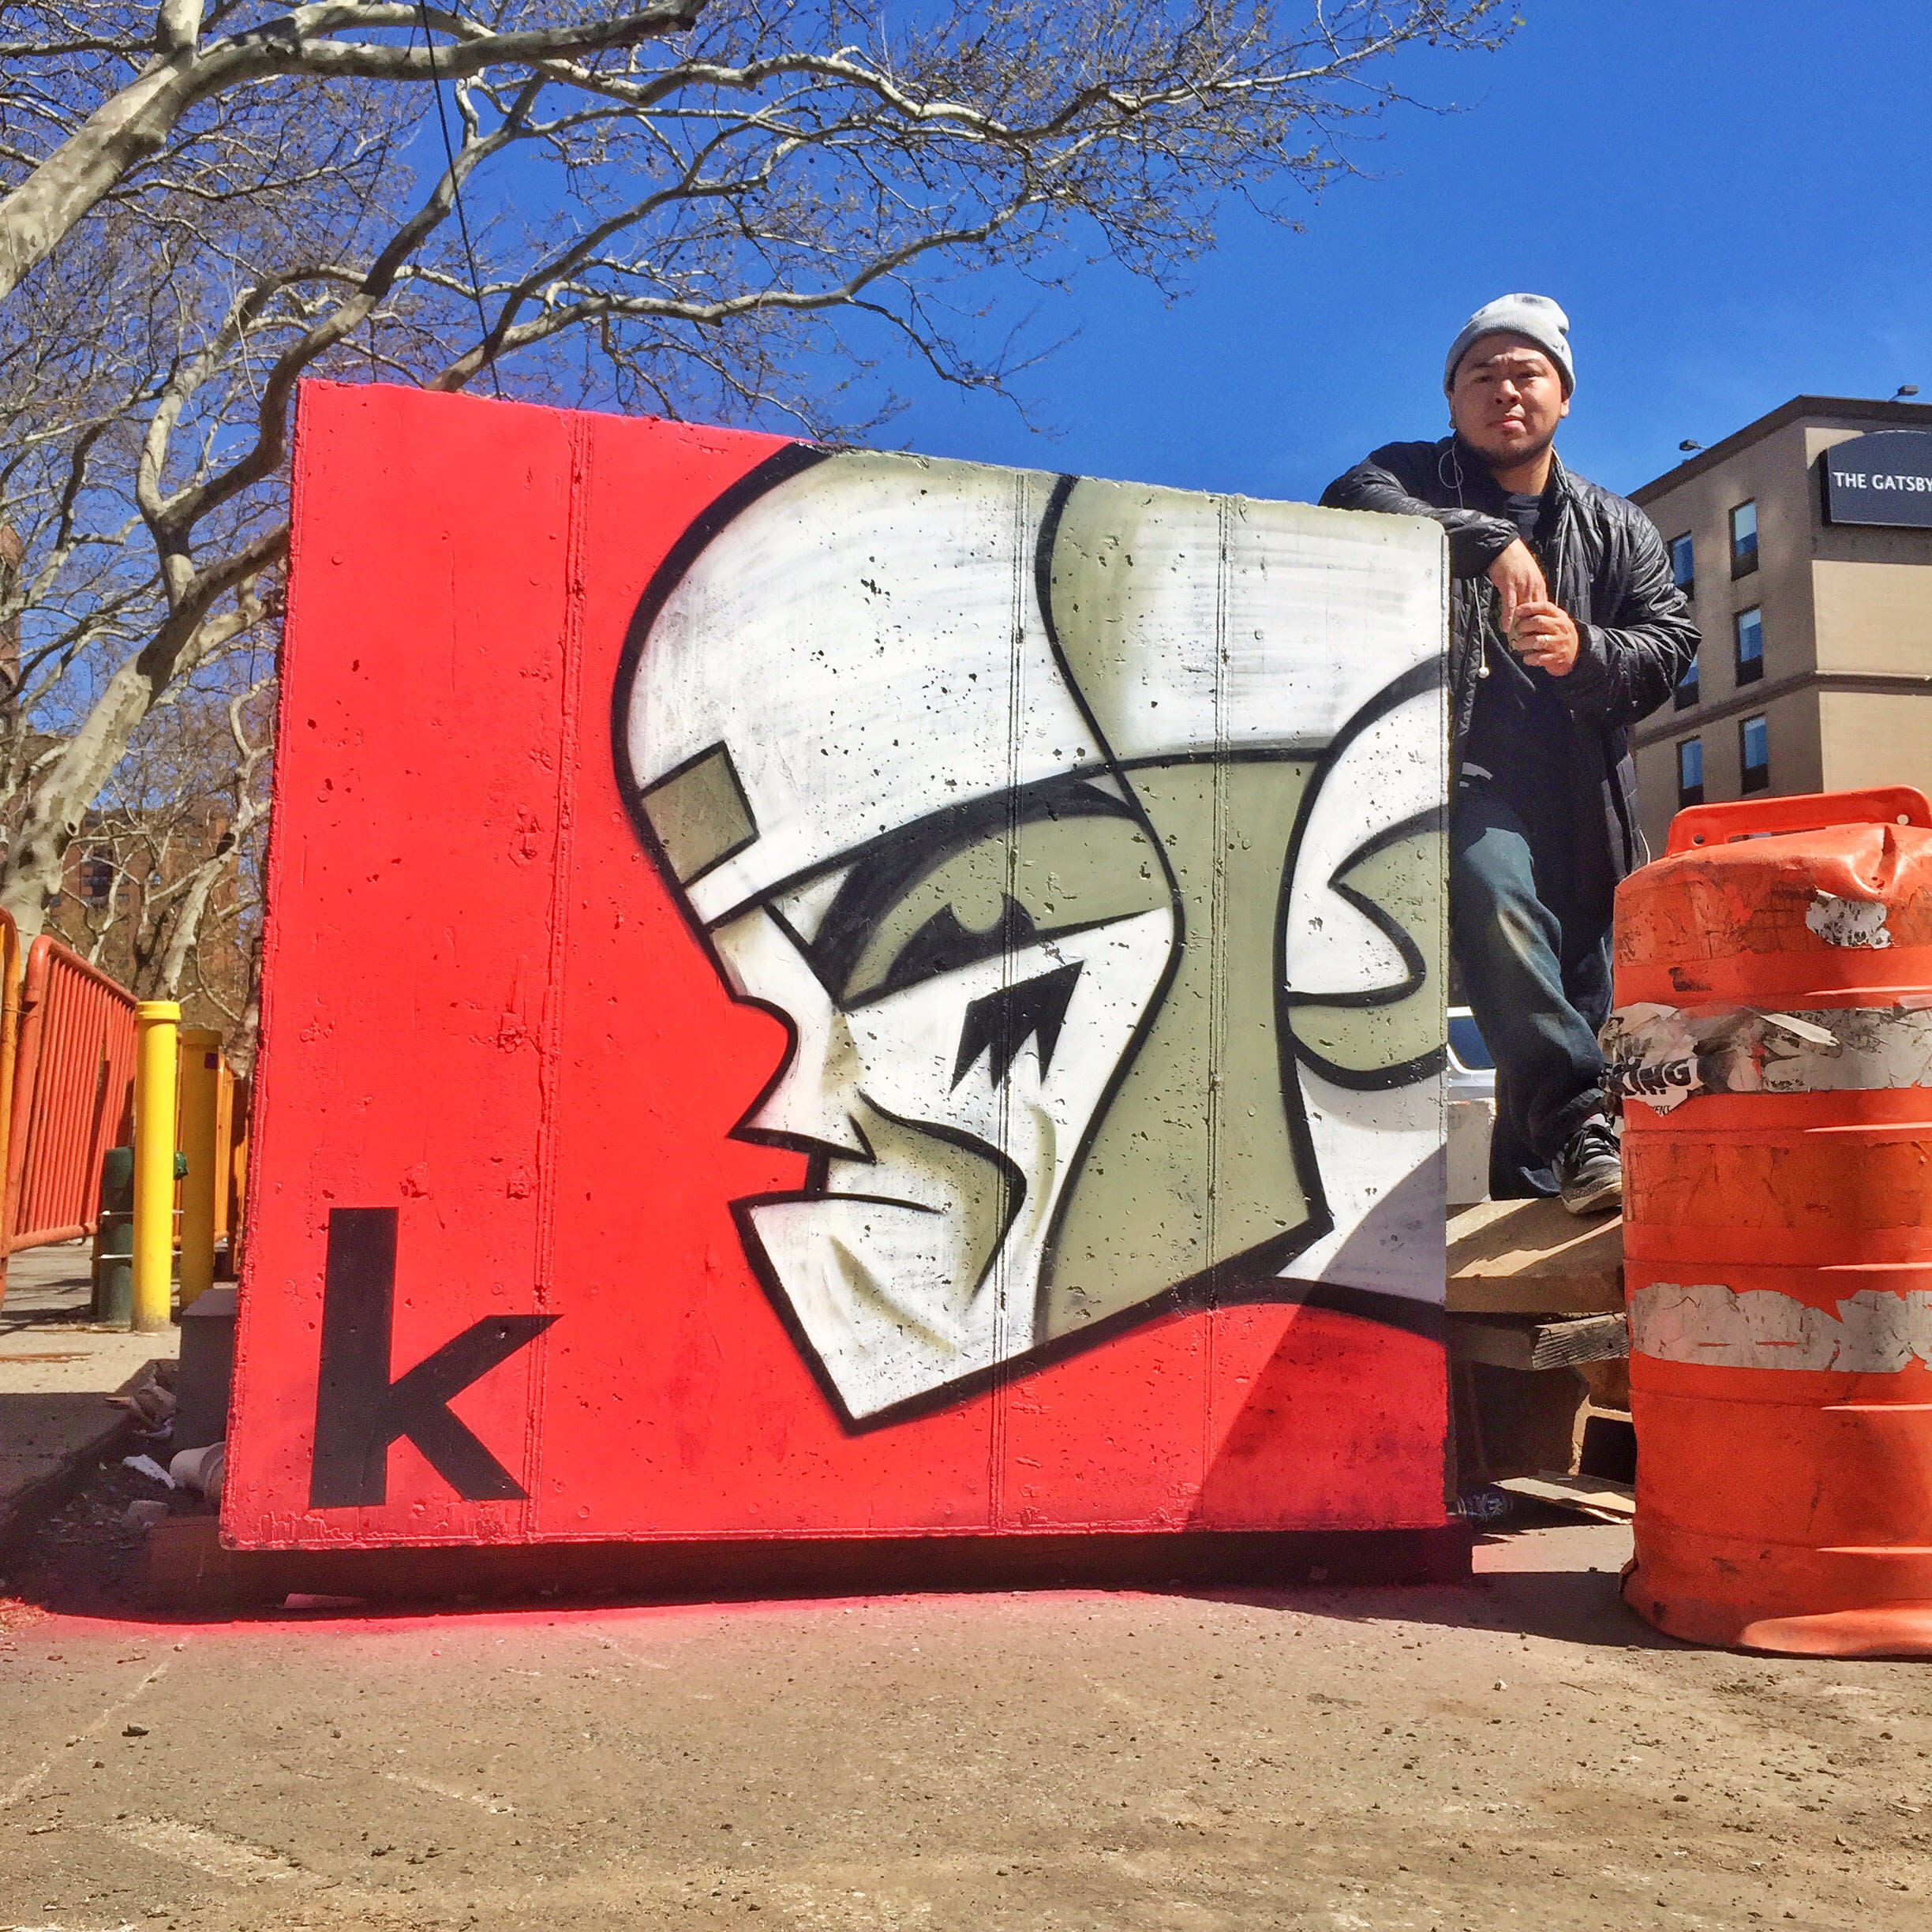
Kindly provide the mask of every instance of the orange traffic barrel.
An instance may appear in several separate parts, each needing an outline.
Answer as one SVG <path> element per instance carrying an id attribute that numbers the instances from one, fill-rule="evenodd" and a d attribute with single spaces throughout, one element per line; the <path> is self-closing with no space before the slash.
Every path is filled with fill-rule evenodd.
<path id="1" fill-rule="evenodd" d="M 1634 1560 L 1623 1580 L 1626 1601 L 1661 1630 L 1694 1641 L 1795 1654 L 1932 1656 L 1932 810 L 1920 792 L 1903 787 L 1690 807 L 1672 822 L 1665 856 L 1626 879 L 1616 900 L 1615 1011 L 1604 1033 L 1612 1087 L 1624 1098 L 1624 1245 L 1638 1474 Z"/>

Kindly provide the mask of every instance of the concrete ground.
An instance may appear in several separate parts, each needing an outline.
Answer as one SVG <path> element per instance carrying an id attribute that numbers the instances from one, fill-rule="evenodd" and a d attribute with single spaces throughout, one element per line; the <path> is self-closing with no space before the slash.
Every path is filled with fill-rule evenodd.
<path id="1" fill-rule="evenodd" d="M 6 1292 L 0 1301 L 0 1541 L 17 1512 L 78 1466 L 118 1446 L 117 1432 L 125 1416 L 105 1401 L 152 1360 L 177 1356 L 179 1331 L 140 1335 L 103 1328 L 91 1321 L 91 1243 L 84 1241 L 24 1250 L 8 1257 Z"/>
<path id="2" fill-rule="evenodd" d="M 119 1471 L 52 1525 L 0 1619 L 0 1926 L 61 1932 L 186 1928 L 796 1928 L 797 1932 L 1222 1932 L 1222 1928 L 1744 1928 L 1923 1932 L 1932 1907 L 1932 1673 L 1915 1664 L 1778 1661 L 1697 1651 L 1649 1633 L 1616 1599 L 1627 1532 L 1573 1522 L 1485 1541 L 1473 1584 L 1428 1589 L 1151 1595 L 1076 1593 L 392 1616 L 324 1609 L 245 1622 L 156 1620 L 66 1569 L 125 1560 Z"/>

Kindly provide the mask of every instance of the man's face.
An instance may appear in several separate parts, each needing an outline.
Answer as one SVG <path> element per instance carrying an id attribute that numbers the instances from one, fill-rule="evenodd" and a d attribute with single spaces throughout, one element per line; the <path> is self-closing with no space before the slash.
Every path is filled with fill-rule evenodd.
<path id="1" fill-rule="evenodd" d="M 1140 820 L 1118 799 L 1076 781 L 916 824 L 845 865 L 722 924 L 712 934 L 717 959 L 739 994 L 785 1016 L 794 1030 L 792 1054 L 738 1133 L 798 1149 L 812 1157 L 804 1189 L 740 1204 L 740 1217 L 854 1413 L 870 1413 L 1034 1346 L 1042 1251 L 1080 1147 L 1169 966 L 1178 926 L 1167 886 Z"/>
<path id="2" fill-rule="evenodd" d="M 1483 336 L 1473 344 L 1457 367 L 1451 394 L 1451 422 L 1465 442 L 1496 467 L 1508 467 L 1533 461 L 1548 447 L 1568 407 L 1559 371 L 1548 357 L 1525 337 L 1507 333 Z"/>

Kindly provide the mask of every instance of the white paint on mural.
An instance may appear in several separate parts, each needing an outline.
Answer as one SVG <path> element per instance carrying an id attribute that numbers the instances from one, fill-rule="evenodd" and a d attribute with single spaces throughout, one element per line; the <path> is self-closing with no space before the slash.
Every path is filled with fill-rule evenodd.
<path id="1" fill-rule="evenodd" d="M 745 1127 L 826 1151 L 822 1193 L 753 1204 L 747 1211 L 805 1331 L 853 1414 L 867 1415 L 1027 1351 L 1035 1342 L 1032 1304 L 1046 1231 L 1071 1173 L 1066 1152 L 1078 1144 L 1157 987 L 1173 942 L 1172 915 L 1163 908 L 975 963 L 844 1013 L 836 1009 L 786 933 L 759 911 L 721 928 L 717 947 L 737 989 L 788 1014 L 798 1032 L 796 1052 Z M 1072 971 L 1071 995 L 1049 1044 L 1031 1035 L 996 1081 L 994 1042 L 960 1070 L 962 1011 L 1010 987 Z"/>
<path id="2" fill-rule="evenodd" d="M 1427 1080 L 1370 1093 L 1340 1088 L 1305 1069 L 1300 1076 L 1313 1145 L 1335 1222 L 1335 1231 L 1312 1244 L 1280 1271 L 1286 1279 L 1330 1282 L 1440 1306 L 1446 1298 L 1447 1174 L 1444 1107 L 1438 1084 Z"/>
<path id="3" fill-rule="evenodd" d="M 1442 762 L 1432 739 L 1442 723 L 1440 696 L 1432 690 L 1416 695 L 1355 735 L 1318 782 L 1305 820 L 1289 895 L 1284 954 L 1286 983 L 1291 993 L 1309 998 L 1329 993 L 1351 995 L 1400 983 L 1408 971 L 1395 941 L 1337 888 L 1354 856 L 1379 834 L 1442 810 Z M 1414 934 L 1412 941 L 1428 950 L 1434 935 Z"/>
<path id="4" fill-rule="evenodd" d="M 1109 609 L 1105 652 L 1110 676 L 1091 680 L 1086 692 L 1115 756 L 1125 762 L 1182 753 L 1320 747 L 1396 676 L 1440 653 L 1443 621 L 1440 579 L 1418 564 L 1434 542 L 1402 522 L 1303 506 L 1117 485 L 1085 485 L 1117 498 L 1114 573 L 1131 577 L 1131 592 Z"/>
<path id="5" fill-rule="evenodd" d="M 1310 1280 L 1360 1291 L 1367 1320 L 1443 1300 L 1442 894 L 1443 546 L 1435 525 L 861 453 L 793 459 L 727 516 L 655 603 L 620 715 L 639 827 L 733 991 L 787 1020 L 790 1055 L 738 1132 L 810 1156 L 803 1188 L 738 1204 L 745 1245 L 840 1406 L 859 1421 L 936 1396 L 995 1366 L 1204 1297 L 1295 1297 Z"/>
<path id="6" fill-rule="evenodd" d="M 845 455 L 807 470 L 749 506 L 691 566 L 654 624 L 629 710 L 632 767 L 640 773 L 668 769 L 719 741 L 728 743 L 758 832 L 758 842 L 691 887 L 693 907 L 706 923 L 851 849 L 943 807 L 1101 761 L 1057 668 L 1032 585 L 1035 537 L 1051 481 L 1038 474 L 892 456 Z"/>

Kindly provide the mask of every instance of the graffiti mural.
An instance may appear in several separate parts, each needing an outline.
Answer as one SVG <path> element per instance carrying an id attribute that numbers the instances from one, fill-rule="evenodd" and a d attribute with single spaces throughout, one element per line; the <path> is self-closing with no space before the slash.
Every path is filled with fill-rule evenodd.
<path id="1" fill-rule="evenodd" d="M 790 1038 L 784 1064 L 736 1131 L 810 1156 L 806 1186 L 736 1204 L 744 1244 L 846 1415 L 864 1420 L 1193 1297 L 1294 1293 L 1286 1279 L 1325 1239 L 1361 1306 L 1440 1294 L 1441 777 L 1436 639 L 1395 631 L 1383 654 L 1339 661 L 1311 598 L 1350 593 L 1309 558 L 1309 513 L 1282 507 L 947 463 L 791 447 L 770 459 L 706 515 L 648 590 L 631 631 L 615 710 L 618 773 L 642 833 L 731 990 L 783 1019 Z"/>
<path id="2" fill-rule="evenodd" d="M 1428 1565 L 1466 1560 L 1447 1503 L 1441 887 L 1446 559 L 1436 525 L 361 385 L 312 385 L 299 400 L 250 1175 L 222 1534 L 238 1548 L 501 1544 L 796 1546 L 799 1563 L 854 1539 L 1186 1538 L 1211 1567 L 1245 1537 L 1374 1530 Z"/>

